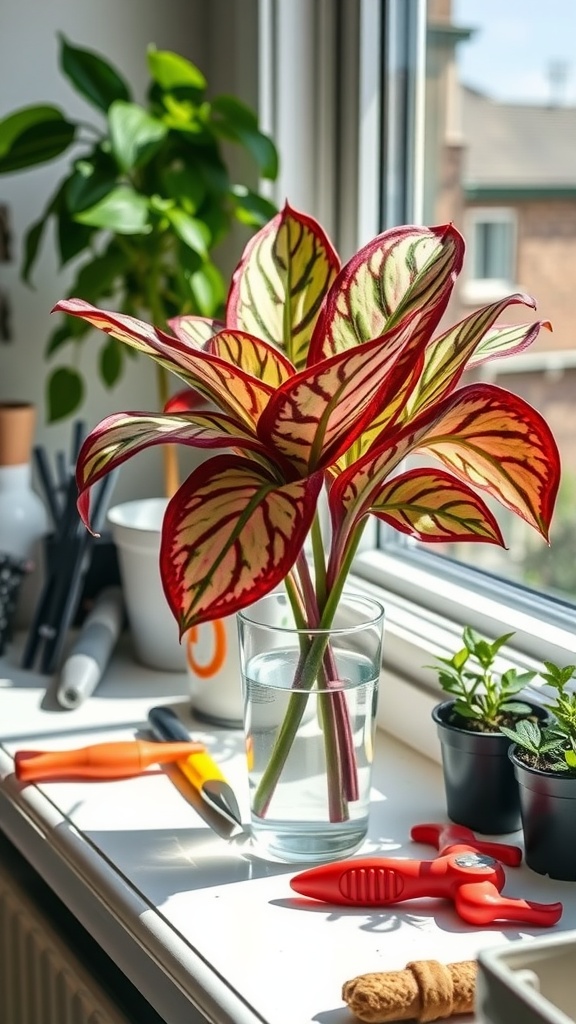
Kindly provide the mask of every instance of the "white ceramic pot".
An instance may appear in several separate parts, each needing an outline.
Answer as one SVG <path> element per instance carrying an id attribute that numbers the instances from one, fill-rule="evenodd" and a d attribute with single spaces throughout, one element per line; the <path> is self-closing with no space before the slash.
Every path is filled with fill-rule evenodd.
<path id="1" fill-rule="evenodd" d="M 166 498 L 150 498 L 131 501 L 115 506 L 108 511 L 107 517 L 117 550 L 127 614 L 136 656 L 142 664 L 159 670 L 186 672 L 186 649 L 184 643 L 180 643 L 177 624 L 165 598 L 160 575 L 159 559 L 162 521 L 167 504 Z"/>
<path id="2" fill-rule="evenodd" d="M 241 728 L 243 723 L 243 700 L 236 614 L 207 623 L 189 629 L 185 639 L 188 672 L 193 710 L 196 716 L 216 725 L 231 728 Z"/>

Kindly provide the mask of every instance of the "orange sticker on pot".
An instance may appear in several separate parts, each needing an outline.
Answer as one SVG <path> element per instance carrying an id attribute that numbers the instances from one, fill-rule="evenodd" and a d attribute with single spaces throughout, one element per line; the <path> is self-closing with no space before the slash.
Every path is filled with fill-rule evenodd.
<path id="1" fill-rule="evenodd" d="M 201 678 L 208 678 L 216 674 L 225 664 L 227 653 L 227 645 L 226 630 L 222 620 L 216 620 L 199 626 L 194 626 L 188 631 L 186 645 L 187 662 L 190 670 Z M 194 649 L 200 641 L 200 629 L 213 630 L 211 657 L 201 662 L 197 661 Z"/>

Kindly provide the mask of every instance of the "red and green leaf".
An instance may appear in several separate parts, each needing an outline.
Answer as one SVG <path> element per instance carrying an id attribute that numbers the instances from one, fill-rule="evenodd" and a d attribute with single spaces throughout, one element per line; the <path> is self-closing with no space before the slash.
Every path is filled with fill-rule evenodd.
<path id="1" fill-rule="evenodd" d="M 442 399 L 449 391 L 453 390 L 470 361 L 475 351 L 481 344 L 488 330 L 505 309 L 511 305 L 521 303 L 529 305 L 534 303 L 529 296 L 518 293 L 509 296 L 502 300 L 481 308 L 430 342 L 426 349 L 423 372 L 407 402 L 404 412 L 405 418 L 419 414 L 426 408 Z"/>
<path id="2" fill-rule="evenodd" d="M 308 362 L 313 363 L 379 336 L 406 318 L 424 319 L 430 336 L 446 308 L 454 283 L 462 265 L 464 249 L 463 239 L 452 225 L 433 228 L 407 226 L 391 229 L 378 236 L 365 246 L 343 267 L 328 294 L 311 341 Z"/>
<path id="3" fill-rule="evenodd" d="M 518 397 L 490 384 L 473 384 L 458 390 L 391 437 L 384 432 L 381 443 L 331 481 L 329 501 L 334 539 L 331 561 L 331 572 L 336 571 L 348 538 L 361 519 L 379 504 L 379 494 L 391 474 L 409 453 L 419 451 L 435 455 L 466 483 L 485 491 L 525 520 L 547 538 L 559 481 L 560 465 L 558 450 L 551 432 L 543 417 Z"/>
<path id="4" fill-rule="evenodd" d="M 176 413 L 176 414 L 192 412 L 202 412 L 213 408 L 212 402 L 195 390 L 189 387 L 170 396 L 164 406 L 163 413 Z"/>
<path id="5" fill-rule="evenodd" d="M 531 324 L 508 325 L 497 327 L 487 333 L 468 362 L 469 367 L 476 366 L 498 357 L 518 354 L 530 346 L 536 339 L 541 329 L 552 331 L 552 324 L 548 321 L 538 321 Z"/>
<path id="6" fill-rule="evenodd" d="M 251 239 L 234 274 L 227 302 L 226 320 L 227 326 L 248 332 L 283 350 L 298 370 L 305 365 L 310 339 L 325 296 L 339 269 L 340 261 L 326 234 L 315 220 L 286 206 Z"/>
<path id="7" fill-rule="evenodd" d="M 160 558 L 161 572 L 168 602 L 179 623 L 181 635 L 192 626 L 235 613 L 269 592 L 285 578 L 299 555 L 312 521 L 322 481 L 322 473 L 294 483 L 280 484 L 262 469 L 245 459 L 232 455 L 218 455 L 195 470 L 169 503 L 164 518 Z"/>
<path id="8" fill-rule="evenodd" d="M 197 413 L 193 415 L 174 415 L 127 412 L 114 414 L 102 420 L 86 439 L 81 448 L 77 461 L 76 476 L 79 492 L 78 509 L 85 524 L 89 525 L 89 490 L 98 480 L 144 449 L 159 444 L 178 443 L 202 449 L 239 448 L 253 453 L 253 457 L 268 466 L 269 462 L 266 450 L 254 435 L 244 430 L 232 419 L 217 412 Z"/>
<path id="9" fill-rule="evenodd" d="M 409 471 L 393 478 L 381 488 L 377 499 L 369 511 L 397 530 L 425 542 L 447 542 L 482 541 L 505 545 L 496 519 L 481 498 L 468 486 L 442 470 L 421 468 Z"/>
<path id="10" fill-rule="evenodd" d="M 249 334 L 236 330 L 223 330 L 212 338 L 206 345 L 206 351 L 218 356 L 271 387 L 276 388 L 296 372 L 293 365 L 280 350 L 264 341 Z"/>
<path id="11" fill-rule="evenodd" d="M 377 338 L 361 347 L 346 351 L 298 373 L 275 391 L 259 421 L 257 431 L 263 442 L 270 442 L 281 457 L 289 460 L 301 476 L 331 465 L 349 448 L 380 411 L 402 393 L 406 378 L 419 371 L 420 340 L 417 334 L 410 336 L 410 324 L 403 323 L 383 338 Z"/>
<path id="12" fill-rule="evenodd" d="M 146 355 L 176 375 L 211 401 L 225 413 L 230 415 L 243 424 L 252 427 L 258 419 L 272 392 L 271 388 L 238 369 L 234 365 L 204 351 L 191 348 L 157 328 L 127 315 L 99 309 L 80 299 L 74 298 L 58 302 L 54 309 L 80 318 Z"/>
<path id="13" fill-rule="evenodd" d="M 544 418 L 521 398 L 512 393 L 488 384 L 475 384 L 458 392 L 461 400 L 437 420 L 434 428 L 420 445 L 437 457 L 458 476 L 485 490 L 493 497 L 531 525 L 547 539 L 560 476 L 559 453 L 551 431 Z"/>
<path id="14" fill-rule="evenodd" d="M 213 319 L 197 316 L 190 315 L 175 317 L 168 320 L 168 324 L 177 338 L 185 344 L 197 348 L 203 348 L 206 342 L 225 327 L 224 323 Z"/>

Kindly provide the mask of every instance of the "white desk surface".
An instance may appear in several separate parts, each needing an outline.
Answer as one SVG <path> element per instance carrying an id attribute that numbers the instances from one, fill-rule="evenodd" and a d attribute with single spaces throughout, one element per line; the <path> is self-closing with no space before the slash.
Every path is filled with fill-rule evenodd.
<path id="1" fill-rule="evenodd" d="M 340 997 L 343 982 L 365 972 L 401 969 L 412 959 L 436 959 L 446 962 L 475 957 L 482 946 L 503 944 L 576 927 L 576 886 L 544 879 L 524 867 L 507 870 L 506 894 L 544 902 L 563 901 L 564 915 L 554 930 L 531 929 L 512 925 L 475 930 L 460 920 L 447 902 L 427 900 L 400 904 L 381 911 L 338 908 L 296 899 L 288 880 L 300 868 L 263 861 L 245 841 L 230 841 L 215 833 L 178 791 L 172 780 L 155 767 L 137 779 L 102 782 L 67 782 L 22 786 L 14 777 L 12 755 L 18 749 L 68 748 L 111 739 L 128 739 L 145 730 L 148 709 L 159 702 L 173 705 L 196 736 L 205 741 L 234 787 L 247 821 L 247 792 L 241 731 L 209 730 L 192 720 L 184 675 L 158 672 L 136 665 L 124 640 L 101 684 L 90 700 L 74 711 L 60 711 L 50 695 L 51 680 L 17 668 L 8 655 L 0 661 L 0 826 L 165 1020 L 225 1024 L 350 1024 L 354 1019 Z M 424 821 L 447 821 L 440 768 L 379 730 L 369 839 L 357 856 L 377 852 L 401 856 L 432 858 L 437 851 L 408 841 L 410 825 Z M 498 838 L 519 843 L 522 834 Z"/>

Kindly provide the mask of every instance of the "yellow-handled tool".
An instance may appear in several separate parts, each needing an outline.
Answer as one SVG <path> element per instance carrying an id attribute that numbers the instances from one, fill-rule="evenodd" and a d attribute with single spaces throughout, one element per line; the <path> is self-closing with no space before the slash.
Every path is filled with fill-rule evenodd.
<path id="1" fill-rule="evenodd" d="M 242 825 L 240 810 L 234 792 L 216 763 L 204 748 L 176 762 L 178 768 L 200 794 L 207 804 L 236 824 Z M 154 738 L 166 742 L 191 742 L 190 734 L 173 709 L 165 706 L 156 706 L 149 711 L 148 718 Z"/>

